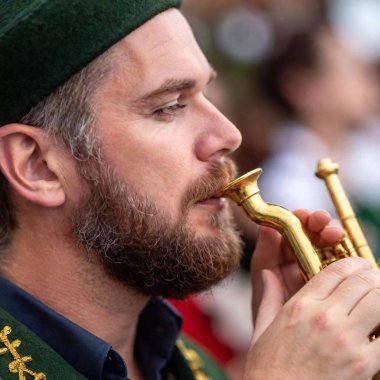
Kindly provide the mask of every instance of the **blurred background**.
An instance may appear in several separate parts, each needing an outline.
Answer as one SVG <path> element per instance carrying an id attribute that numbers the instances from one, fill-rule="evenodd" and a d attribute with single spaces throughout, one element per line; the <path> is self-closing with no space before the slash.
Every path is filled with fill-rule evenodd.
<path id="1" fill-rule="evenodd" d="M 212 65 L 218 71 L 218 79 L 209 87 L 207 95 L 241 130 L 243 138 L 242 146 L 235 154 L 241 174 L 259 166 L 264 169 L 259 184 L 263 198 L 268 202 L 280 204 L 292 210 L 305 207 L 313 210 L 323 208 L 335 214 L 323 183 L 314 176 L 317 159 L 328 156 L 339 163 L 341 179 L 375 253 L 380 257 L 380 30 L 380 0 L 214 0 L 210 1 L 184 0 L 183 12 L 189 21 L 199 43 Z M 252 332 L 250 309 L 249 261 L 255 244 L 257 229 L 242 213 L 237 213 L 237 219 L 246 243 L 246 252 L 239 272 L 212 291 L 175 304 L 184 315 L 184 330 L 208 350 L 224 367 L 232 380 L 241 378 L 245 356 Z"/>

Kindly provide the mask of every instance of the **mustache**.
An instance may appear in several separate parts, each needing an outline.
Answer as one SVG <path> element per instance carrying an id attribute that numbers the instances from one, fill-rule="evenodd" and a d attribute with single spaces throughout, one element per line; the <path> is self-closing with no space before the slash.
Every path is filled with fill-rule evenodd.
<path id="1" fill-rule="evenodd" d="M 237 168 L 235 162 L 231 159 L 225 158 L 223 162 L 212 162 L 208 169 L 208 173 L 198 179 L 192 184 L 189 187 L 186 192 L 182 202 L 182 206 L 183 210 L 187 210 L 196 203 L 215 196 L 225 185 L 235 179 L 237 174 Z"/>

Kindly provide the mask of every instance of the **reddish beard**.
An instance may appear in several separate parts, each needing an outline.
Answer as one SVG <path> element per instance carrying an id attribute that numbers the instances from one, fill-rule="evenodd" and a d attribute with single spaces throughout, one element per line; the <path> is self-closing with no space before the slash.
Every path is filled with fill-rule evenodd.
<path id="1" fill-rule="evenodd" d="M 241 242 L 234 225 L 228 208 L 219 214 L 210 218 L 210 223 L 220 231 L 215 237 L 196 237 L 194 231 L 187 221 L 188 213 L 195 203 L 211 197 L 224 185 L 235 176 L 235 165 L 227 158 L 223 164 L 217 163 L 211 165 L 207 174 L 193 183 L 186 192 L 182 202 L 182 218 L 174 225 L 168 222 L 170 218 L 145 196 L 131 189 L 114 174 L 113 170 L 103 164 L 85 164 L 86 179 L 90 189 L 90 195 L 80 201 L 73 209 L 71 235 L 77 245 L 93 257 L 103 266 L 109 275 L 125 284 L 134 288 L 147 295 L 160 295 L 165 297 L 182 298 L 190 294 L 205 290 L 225 277 L 239 266 L 241 253 Z"/>

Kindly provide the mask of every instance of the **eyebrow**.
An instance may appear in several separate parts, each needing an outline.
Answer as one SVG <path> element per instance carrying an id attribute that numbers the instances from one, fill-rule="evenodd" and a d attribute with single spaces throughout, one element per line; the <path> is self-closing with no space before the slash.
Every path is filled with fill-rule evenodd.
<path id="1" fill-rule="evenodd" d="M 165 81 L 156 89 L 144 95 L 133 103 L 140 104 L 150 104 L 154 99 L 175 93 L 180 92 L 187 90 L 190 90 L 196 87 L 197 81 L 193 79 L 180 79 L 170 78 Z M 217 74 L 215 70 L 211 68 L 209 79 L 207 83 L 208 84 L 216 78 Z"/>

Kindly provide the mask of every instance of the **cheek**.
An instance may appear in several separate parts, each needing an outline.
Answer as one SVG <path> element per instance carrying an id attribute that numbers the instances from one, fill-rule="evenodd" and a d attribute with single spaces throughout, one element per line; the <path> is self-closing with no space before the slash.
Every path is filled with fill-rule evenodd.
<path id="1" fill-rule="evenodd" d="M 111 164 L 116 170 L 119 177 L 136 190 L 145 195 L 159 207 L 174 216 L 178 214 L 183 195 L 188 185 L 191 181 L 192 156 L 191 152 L 191 148 L 182 143 L 174 143 L 169 140 L 162 141 L 158 139 L 138 139 L 129 137 L 127 141 L 119 138 L 111 142 L 112 149 L 104 149 L 107 162 Z"/>

